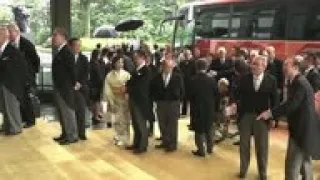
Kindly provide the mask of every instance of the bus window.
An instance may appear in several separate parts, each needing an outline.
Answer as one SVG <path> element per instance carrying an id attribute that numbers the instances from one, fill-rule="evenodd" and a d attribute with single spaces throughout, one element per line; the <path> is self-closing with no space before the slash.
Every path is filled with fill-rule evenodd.
<path id="1" fill-rule="evenodd" d="M 246 34 L 249 35 L 249 38 L 258 39 L 271 39 L 272 35 L 273 25 L 274 23 L 275 11 L 276 13 L 275 9 L 257 9 L 252 15 L 251 19 L 249 21 Z"/>
<path id="2" fill-rule="evenodd" d="M 308 11 L 310 12 L 314 12 L 309 14 L 307 21 L 308 22 L 306 26 L 305 25 L 306 29 L 305 34 L 305 39 L 310 40 L 320 40 L 320 12 L 314 11 Z"/>
<path id="3" fill-rule="evenodd" d="M 216 7 L 208 9 L 203 9 L 197 14 L 196 19 L 196 23 L 195 34 L 197 38 L 225 38 L 229 37 L 229 23 L 230 11 L 229 6 L 223 6 L 219 7 Z"/>
<path id="4" fill-rule="evenodd" d="M 246 4 L 244 5 L 237 5 L 233 6 L 233 10 L 232 14 L 231 23 L 230 33 L 232 38 L 255 39 L 283 39 L 285 36 L 285 25 L 286 25 L 285 21 L 286 11 L 282 8 L 283 9 L 277 8 L 281 5 L 272 6 L 264 5 L 263 6 L 255 4 Z"/>

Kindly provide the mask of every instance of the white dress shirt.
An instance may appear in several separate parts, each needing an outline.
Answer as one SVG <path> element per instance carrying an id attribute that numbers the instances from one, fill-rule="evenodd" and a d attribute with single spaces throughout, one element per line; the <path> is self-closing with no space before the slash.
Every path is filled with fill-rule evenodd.
<path id="1" fill-rule="evenodd" d="M 145 63 L 143 63 L 137 67 L 136 70 L 137 71 L 138 71 L 144 67 L 145 65 Z"/>
<path id="2" fill-rule="evenodd" d="M 14 42 L 13 40 L 13 45 L 17 48 L 19 49 L 20 47 L 20 36 L 18 36 Z"/>
<path id="3" fill-rule="evenodd" d="M 304 72 L 304 75 L 307 76 L 310 71 L 315 67 L 313 66 L 308 67 Z"/>
<path id="4" fill-rule="evenodd" d="M 165 87 L 167 87 L 170 81 L 172 73 L 171 72 L 169 73 L 163 73 L 162 75 Z"/>
<path id="5" fill-rule="evenodd" d="M 261 75 L 255 76 L 254 74 L 253 79 L 254 87 L 255 91 L 258 91 L 260 88 L 264 75 L 264 73 L 259 74 Z"/>
<path id="6" fill-rule="evenodd" d="M 8 41 L 4 42 L 4 43 L 0 48 L 0 58 L 3 53 L 5 49 L 9 42 L 10 41 Z"/>
<path id="7" fill-rule="evenodd" d="M 79 57 L 79 53 L 75 54 L 75 63 L 77 63 Z"/>
<path id="8" fill-rule="evenodd" d="M 61 45 L 60 46 L 58 49 L 58 52 L 62 51 L 61 50 L 67 43 L 66 42 Z"/>

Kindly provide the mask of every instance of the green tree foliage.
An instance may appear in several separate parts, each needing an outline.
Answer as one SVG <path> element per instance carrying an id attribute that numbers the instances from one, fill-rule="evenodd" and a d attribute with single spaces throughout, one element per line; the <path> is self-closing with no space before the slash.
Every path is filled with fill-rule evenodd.
<path id="1" fill-rule="evenodd" d="M 86 14 L 88 18 L 84 18 L 85 6 L 82 4 L 86 4 L 87 0 L 72 0 L 73 5 L 72 8 L 72 29 L 73 35 L 82 37 L 86 35 L 85 27 L 90 27 L 90 34 L 92 35 L 94 29 L 100 26 L 105 25 L 116 25 L 120 20 L 132 17 L 137 17 L 145 21 L 144 27 L 132 32 L 121 33 L 123 37 L 134 38 L 139 38 L 144 40 L 161 41 L 167 41 L 171 40 L 173 28 L 172 24 L 166 24 L 164 30 L 160 34 L 160 25 L 162 20 L 176 12 L 179 4 L 186 2 L 183 0 L 163 0 L 159 1 L 151 0 L 100 0 L 90 1 L 89 8 L 90 6 L 90 11 L 85 11 L 91 14 Z M 90 23 L 88 26 L 88 22 L 83 22 L 90 18 Z"/>

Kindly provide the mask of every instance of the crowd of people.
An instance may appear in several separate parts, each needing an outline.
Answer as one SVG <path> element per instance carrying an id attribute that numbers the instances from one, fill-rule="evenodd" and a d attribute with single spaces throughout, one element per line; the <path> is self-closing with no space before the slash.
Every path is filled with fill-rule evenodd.
<path id="1" fill-rule="evenodd" d="M 239 144 L 240 154 L 240 169 L 239 178 L 245 178 L 250 162 L 251 137 L 254 138 L 259 176 L 261 180 L 267 179 L 267 171 L 269 148 L 269 129 L 278 127 L 280 117 L 287 116 L 289 137 L 285 168 L 285 177 L 289 180 L 297 180 L 300 174 L 306 179 L 312 180 L 312 159 L 319 159 L 320 145 L 317 138 L 320 132 L 318 110 L 320 99 L 320 75 L 318 69 L 318 58 L 314 53 L 308 52 L 281 60 L 277 58 L 275 48 L 270 46 L 257 50 L 235 47 L 229 52 L 222 46 L 217 48 L 216 52 L 203 56 L 199 49 L 187 47 L 177 50 L 167 45 L 161 49 L 155 44 L 152 49 L 141 41 L 139 48 L 124 46 L 101 47 L 99 43 L 89 59 L 81 51 L 81 41 L 77 38 L 68 39 L 66 29 L 56 28 L 52 37 L 52 44 L 55 49 L 52 65 L 52 73 L 54 89 L 53 95 L 61 128 L 61 135 L 53 140 L 62 145 L 68 145 L 83 140 L 87 140 L 85 119 L 87 107 L 92 111 L 92 125 L 104 123 L 115 131 L 114 144 L 136 154 L 147 153 L 149 137 L 153 136 L 155 121 L 158 121 L 161 136 L 157 139 L 160 143 L 154 147 L 169 153 L 178 150 L 178 121 L 180 117 L 190 115 L 189 129 L 195 133 L 195 144 L 197 149 L 191 153 L 199 158 L 213 153 L 214 145 L 231 136 L 229 132 L 230 121 L 235 120 L 240 138 Z M 7 27 L 0 27 L 0 110 L 4 116 L 3 130 L 7 136 L 21 133 L 24 120 L 26 129 L 35 125 L 35 119 L 28 109 L 30 101 L 28 95 L 35 86 L 35 75 L 39 69 L 39 60 L 34 47 L 30 42 L 24 44 L 25 39 L 21 36 L 16 25 L 12 24 Z M 222 126 L 221 137 L 215 138 L 217 130 Z M 133 129 L 133 142 L 130 141 L 130 125 Z"/>

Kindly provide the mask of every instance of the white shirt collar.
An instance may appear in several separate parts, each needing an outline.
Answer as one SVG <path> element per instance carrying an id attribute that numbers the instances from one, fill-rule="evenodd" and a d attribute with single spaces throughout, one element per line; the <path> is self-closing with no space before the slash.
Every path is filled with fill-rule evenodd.
<path id="1" fill-rule="evenodd" d="M 304 73 L 306 76 L 314 67 L 315 66 L 311 66 L 307 68 Z"/>
<path id="2" fill-rule="evenodd" d="M 10 41 L 6 41 L 0 48 L 1 52 L 4 53 L 4 51 L 9 42 Z"/>
<path id="3" fill-rule="evenodd" d="M 138 71 L 146 65 L 145 62 L 143 63 L 142 64 L 138 66 L 136 70 Z"/>
<path id="4" fill-rule="evenodd" d="M 18 49 L 19 47 L 20 49 L 20 40 L 21 36 L 19 35 L 14 42 Z"/>
<path id="5" fill-rule="evenodd" d="M 257 78 L 258 81 L 262 81 L 263 77 L 264 77 L 264 73 L 259 74 L 261 75 L 255 76 L 254 74 L 254 78 Z"/>
<path id="6" fill-rule="evenodd" d="M 67 43 L 66 42 L 61 45 L 60 46 L 58 49 L 58 52 L 62 51 L 61 50 Z"/>

